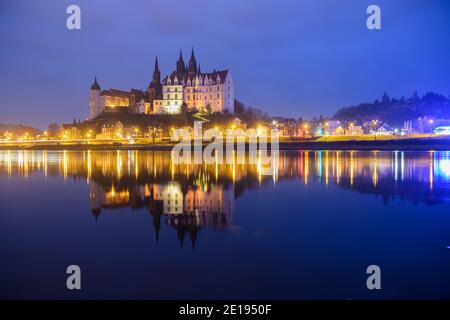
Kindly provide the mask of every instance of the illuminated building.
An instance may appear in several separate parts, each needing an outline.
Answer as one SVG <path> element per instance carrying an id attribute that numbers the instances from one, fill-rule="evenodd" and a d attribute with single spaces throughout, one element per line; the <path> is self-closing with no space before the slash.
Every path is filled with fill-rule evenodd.
<path id="1" fill-rule="evenodd" d="M 105 112 L 116 112 L 120 110 L 125 110 L 130 113 L 161 114 L 181 114 L 183 104 L 189 110 L 220 112 L 228 111 L 233 113 L 235 96 L 233 79 L 229 70 L 202 72 L 200 67 L 197 63 L 193 49 L 188 65 L 185 64 L 181 52 L 176 64 L 176 69 L 162 80 L 157 57 L 156 59 L 152 79 L 146 91 L 134 89 L 127 91 L 112 89 L 102 91 L 96 77 L 90 89 L 89 101 L 90 119 L 94 118 Z"/>
<path id="2" fill-rule="evenodd" d="M 97 134 L 96 138 L 99 139 L 109 139 L 122 138 L 124 133 L 124 128 L 123 124 L 119 121 L 110 120 L 108 121 L 102 125 L 101 132 L 100 134 Z"/>

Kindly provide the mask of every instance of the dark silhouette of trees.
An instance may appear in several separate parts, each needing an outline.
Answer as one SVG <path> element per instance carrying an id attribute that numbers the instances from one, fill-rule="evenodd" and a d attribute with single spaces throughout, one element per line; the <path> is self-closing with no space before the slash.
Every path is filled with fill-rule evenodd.
<path id="1" fill-rule="evenodd" d="M 245 112 L 245 108 L 244 104 L 237 100 L 235 100 L 234 103 L 234 113 L 238 115 L 243 114 Z"/>
<path id="2" fill-rule="evenodd" d="M 387 93 L 385 92 L 380 100 L 376 100 L 372 103 L 362 103 L 358 105 L 341 108 L 335 114 L 333 118 L 343 120 L 369 121 L 373 119 L 377 119 L 381 121 L 386 122 L 391 125 L 402 125 L 404 121 L 417 119 L 422 117 L 445 119 L 450 119 L 450 99 L 442 95 L 431 92 L 426 93 L 421 98 L 415 90 L 410 98 L 401 97 L 400 99 L 391 99 Z"/>

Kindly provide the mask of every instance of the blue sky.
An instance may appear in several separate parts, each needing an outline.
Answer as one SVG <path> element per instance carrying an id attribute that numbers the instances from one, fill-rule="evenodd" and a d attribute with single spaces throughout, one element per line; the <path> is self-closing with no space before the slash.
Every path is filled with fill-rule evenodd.
<path id="1" fill-rule="evenodd" d="M 203 71 L 230 68 L 235 81 L 237 98 L 247 105 L 257 107 L 274 115 L 308 118 L 322 114 L 331 115 L 339 107 L 377 99 L 385 90 L 392 96 L 408 96 L 416 89 L 421 95 L 429 90 L 450 95 L 450 0 L 392 0 L 388 1 L 340 0 L 193 0 L 187 1 L 161 0 L 86 0 L 82 1 L 48 0 L 1 0 L 0 5 L 0 123 L 25 123 L 44 128 L 51 122 L 70 122 L 74 117 L 84 119 L 88 116 L 88 90 L 96 74 L 102 88 L 146 88 L 151 78 L 155 55 L 159 57 L 160 68 L 164 76 L 173 69 L 181 47 L 187 60 L 192 45 Z M 366 28 L 366 9 L 369 4 L 378 4 L 382 11 L 382 30 L 372 32 Z M 72 31 L 66 29 L 66 7 L 71 4 L 80 5 L 82 15 L 82 30 Z"/>

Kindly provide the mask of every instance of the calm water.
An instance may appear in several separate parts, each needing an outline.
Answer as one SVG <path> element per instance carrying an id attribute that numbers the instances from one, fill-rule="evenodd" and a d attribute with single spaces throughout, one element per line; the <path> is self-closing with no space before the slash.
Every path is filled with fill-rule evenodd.
<path id="1" fill-rule="evenodd" d="M 173 165 L 168 152 L 102 151 L 59 152 L 55 151 L 0 151 L 0 298 L 178 298 L 185 299 L 208 298 L 370 299 L 389 298 L 450 298 L 450 217 L 450 152 L 289 152 L 281 153 L 276 164 L 274 176 L 263 176 L 258 165 Z M 80 265 L 82 272 L 82 290 L 75 292 L 66 290 L 66 267 L 72 264 Z M 372 264 L 381 266 L 382 291 L 369 291 L 366 287 L 366 267 Z"/>

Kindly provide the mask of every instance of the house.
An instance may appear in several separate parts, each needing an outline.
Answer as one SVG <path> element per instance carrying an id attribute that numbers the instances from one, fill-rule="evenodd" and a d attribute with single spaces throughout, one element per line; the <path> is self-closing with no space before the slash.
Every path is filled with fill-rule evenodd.
<path id="1" fill-rule="evenodd" d="M 379 127 L 374 133 L 374 134 L 381 135 L 390 135 L 394 133 L 387 123 L 385 123 Z"/>
<path id="2" fill-rule="evenodd" d="M 240 119 L 241 118 L 236 117 L 231 121 L 231 125 L 233 129 L 241 129 L 246 130 L 247 128 L 247 124 Z"/>
<path id="3" fill-rule="evenodd" d="M 272 120 L 269 125 L 269 129 L 278 129 L 279 135 L 280 136 L 282 136 L 289 137 L 298 135 L 298 125 L 296 120 L 291 118 L 274 117 L 270 120 Z"/>
<path id="4" fill-rule="evenodd" d="M 346 135 L 363 135 L 364 133 L 363 128 L 362 126 L 358 126 L 351 124 L 350 124 L 346 130 Z"/>
<path id="5" fill-rule="evenodd" d="M 63 139 L 69 139 L 73 140 L 82 138 L 82 133 L 80 129 L 78 128 L 77 124 L 73 123 L 75 124 L 62 124 L 61 132 L 60 134 Z"/>
<path id="6" fill-rule="evenodd" d="M 338 136 L 345 135 L 345 130 L 342 126 L 338 126 L 332 133 L 332 135 L 336 135 Z"/>
<path id="7" fill-rule="evenodd" d="M 336 131 L 340 126 L 343 130 L 341 121 L 337 120 L 331 120 L 326 123 L 326 127 L 325 134 L 334 135 Z M 338 130 L 339 132 L 342 130 Z"/>
<path id="8" fill-rule="evenodd" d="M 163 129 L 160 127 L 149 126 L 147 129 L 147 131 L 146 135 L 151 141 L 152 142 L 161 142 L 163 137 Z"/>
<path id="9" fill-rule="evenodd" d="M 111 120 L 109 120 L 103 124 L 101 128 L 101 133 L 96 136 L 97 139 L 112 139 L 123 138 L 124 134 L 124 126 L 121 121 Z"/>

